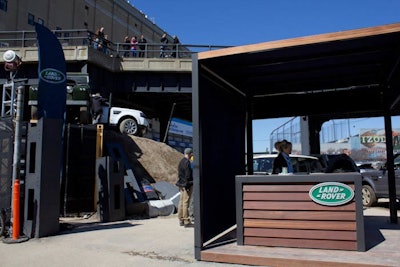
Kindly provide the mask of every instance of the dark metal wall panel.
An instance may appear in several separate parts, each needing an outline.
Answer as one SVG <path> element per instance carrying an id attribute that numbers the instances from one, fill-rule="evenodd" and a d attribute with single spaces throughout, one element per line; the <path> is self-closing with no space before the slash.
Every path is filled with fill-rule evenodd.
<path id="1" fill-rule="evenodd" d="M 101 222 L 107 222 L 125 220 L 125 206 L 124 183 L 124 175 L 125 171 L 123 161 L 116 161 L 111 157 L 102 157 L 96 160 L 96 173 L 98 198 L 97 211 L 97 216 Z"/>
<path id="2" fill-rule="evenodd" d="M 63 197 L 62 212 L 64 215 L 78 213 L 95 211 L 96 209 L 94 202 L 95 183 L 96 141 L 96 135 L 97 133 L 95 125 L 89 125 L 85 126 L 79 125 L 72 125 L 68 124 L 66 128 L 65 141 L 65 172 L 62 183 L 62 199 Z"/>
<path id="3" fill-rule="evenodd" d="M 241 94 L 229 92 L 228 85 L 200 67 L 198 81 L 198 86 L 193 92 L 193 109 L 194 145 L 195 158 L 198 158 L 198 163 L 195 167 L 195 195 L 197 202 L 195 206 L 200 208 L 199 220 L 196 216 L 196 223 L 199 221 L 201 229 L 200 235 L 195 235 L 195 241 L 196 247 L 207 241 L 236 224 L 235 191 L 235 175 L 245 173 L 245 111 L 246 107 L 245 97 Z M 193 81 L 197 81 L 195 76 Z M 195 254 L 196 258 L 200 255 Z"/>
<path id="4" fill-rule="evenodd" d="M 41 118 L 36 125 L 31 125 L 28 130 L 27 149 L 28 154 L 27 165 L 27 171 L 25 187 L 24 231 L 27 236 L 38 238 L 55 234 L 59 232 L 59 217 L 60 195 L 60 172 L 62 164 L 62 137 L 63 121 L 56 119 L 47 119 Z"/>

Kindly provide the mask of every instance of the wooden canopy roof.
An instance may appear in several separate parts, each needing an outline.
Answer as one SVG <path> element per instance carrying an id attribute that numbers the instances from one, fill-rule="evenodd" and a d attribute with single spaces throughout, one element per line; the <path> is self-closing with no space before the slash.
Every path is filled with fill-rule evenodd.
<path id="1" fill-rule="evenodd" d="M 281 40 L 198 53 L 199 64 L 221 80 L 227 83 L 232 90 L 249 98 L 250 110 L 253 119 L 260 119 L 282 117 L 312 115 L 328 119 L 383 116 L 386 111 L 390 110 L 391 115 L 399 115 L 400 81 L 400 23 L 381 26 Z"/>

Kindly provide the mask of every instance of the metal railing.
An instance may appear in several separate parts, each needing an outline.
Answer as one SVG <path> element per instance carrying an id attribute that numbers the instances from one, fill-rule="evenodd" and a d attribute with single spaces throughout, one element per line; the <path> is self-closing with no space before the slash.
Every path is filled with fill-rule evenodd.
<path id="1" fill-rule="evenodd" d="M 169 44 L 155 43 L 136 44 L 136 51 L 131 51 L 131 44 L 120 42 L 113 42 L 110 40 L 105 39 L 99 40 L 94 33 L 85 29 L 77 29 L 75 30 L 54 30 L 52 31 L 58 38 L 62 46 L 88 46 L 101 51 L 111 56 L 124 57 L 137 57 L 152 58 L 156 57 L 167 58 L 191 58 L 192 54 L 200 52 L 213 50 L 230 47 L 231 46 L 204 45 L 180 44 L 167 43 Z M 36 31 L 0 31 L 0 48 L 9 47 L 37 47 Z"/>

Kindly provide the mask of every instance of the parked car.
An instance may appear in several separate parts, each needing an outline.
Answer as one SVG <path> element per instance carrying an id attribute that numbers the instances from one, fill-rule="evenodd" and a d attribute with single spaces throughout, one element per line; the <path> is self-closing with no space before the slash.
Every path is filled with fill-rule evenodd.
<path id="1" fill-rule="evenodd" d="M 310 156 L 304 155 L 294 155 L 290 155 L 295 172 L 296 173 L 325 173 L 358 172 L 361 174 L 362 182 L 362 200 L 363 206 L 368 207 L 375 206 L 379 198 L 389 198 L 389 193 L 388 178 L 386 164 L 385 164 L 379 169 L 375 169 L 369 164 L 357 164 L 349 157 L 343 154 L 325 155 L 314 155 Z M 253 164 L 254 174 L 272 174 L 273 161 L 277 156 L 277 154 L 260 154 L 253 157 Z M 400 153 L 394 156 L 395 178 L 397 199 L 400 199 Z"/>
<path id="2" fill-rule="evenodd" d="M 379 198 L 388 198 L 389 196 L 388 174 L 387 170 L 387 166 L 385 163 L 379 170 L 368 168 L 364 168 L 360 165 L 360 172 L 362 176 L 362 187 L 363 205 L 367 207 L 375 206 Z M 396 195 L 397 199 L 400 199 L 400 154 L 396 154 L 394 157 L 395 179 L 396 189 Z"/>
<path id="3" fill-rule="evenodd" d="M 309 173 L 322 172 L 321 166 L 317 157 L 304 155 L 299 155 L 291 154 L 290 156 L 293 167 L 295 173 L 305 173 L 305 174 Z M 257 154 L 259 155 L 254 155 L 253 160 L 253 166 L 254 174 L 272 174 L 273 164 L 274 159 L 276 158 L 278 154 Z"/>
<path id="4" fill-rule="evenodd" d="M 372 162 L 356 162 L 357 167 L 361 170 L 376 170 L 373 165 Z"/>
<path id="5" fill-rule="evenodd" d="M 342 154 L 337 155 L 323 155 L 326 161 L 326 165 L 325 172 L 360 172 L 362 179 L 362 200 L 363 206 L 368 207 L 376 205 L 379 198 L 389 198 L 389 190 L 387 169 L 385 164 L 379 169 L 375 169 L 372 164 L 363 162 L 357 164 L 349 157 Z M 395 173 L 397 198 L 400 199 L 400 154 L 395 154 L 394 159 Z"/>
<path id="6" fill-rule="evenodd" d="M 318 157 L 322 166 L 324 172 L 328 173 L 355 172 L 359 172 L 359 169 L 353 159 L 349 156 L 343 153 L 344 154 L 329 154 L 313 155 L 317 157 Z"/>

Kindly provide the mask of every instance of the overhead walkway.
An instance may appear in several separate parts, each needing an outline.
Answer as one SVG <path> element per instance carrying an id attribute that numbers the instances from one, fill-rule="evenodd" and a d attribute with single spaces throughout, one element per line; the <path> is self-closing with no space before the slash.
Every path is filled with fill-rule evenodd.
<path id="1" fill-rule="evenodd" d="M 143 58 L 123 57 L 115 56 L 98 51 L 89 46 L 63 46 L 64 54 L 66 60 L 68 72 L 78 72 L 89 73 L 90 79 L 90 86 L 94 92 L 100 92 L 106 96 L 113 94 L 115 104 L 119 101 L 126 106 L 130 106 L 133 102 L 136 108 L 140 108 L 152 117 L 158 117 L 158 114 L 169 114 L 173 103 L 179 103 L 177 111 L 182 119 L 191 119 L 191 76 L 192 62 L 191 58 Z M 38 84 L 38 78 L 37 74 L 38 64 L 38 47 L 2 47 L 0 50 L 0 64 L 4 64 L 2 54 L 6 51 L 10 49 L 14 50 L 23 60 L 23 64 L 16 78 L 21 77 L 27 78 L 25 82 L 27 85 Z M 0 69 L 0 85 L 5 84 L 8 76 L 5 72 L 3 68 Z"/>
<path id="2" fill-rule="evenodd" d="M 113 103 L 142 110 L 150 117 L 160 119 L 161 130 L 166 127 L 171 112 L 174 117 L 192 121 L 192 80 L 191 76 L 192 70 L 192 61 L 191 57 L 193 53 L 222 48 L 227 46 L 169 44 L 166 50 L 166 56 L 160 59 L 160 43 L 147 43 L 144 52 L 144 57 L 123 57 L 131 54 L 129 50 L 124 50 L 124 43 L 109 43 L 106 50 L 99 50 L 95 48 L 92 32 L 85 30 L 66 30 L 54 31 L 55 35 L 59 37 L 63 49 L 67 67 L 67 72 L 77 72 L 88 73 L 90 78 L 90 87 L 93 92 L 99 92 L 105 96 L 112 96 Z M 23 63 L 16 77 L 23 77 L 27 85 L 38 83 L 38 50 L 35 31 L 0 31 L 0 65 L 4 64 L 3 53 L 8 50 L 14 50 L 22 59 Z M 0 85 L 5 84 L 8 74 L 0 67 Z M 178 52 L 176 58 L 170 56 L 172 51 Z"/>
<path id="3" fill-rule="evenodd" d="M 152 57 L 150 58 L 128 57 L 122 57 L 104 53 L 100 51 L 96 50 L 89 46 L 63 46 L 64 55 L 67 65 L 76 62 L 86 62 L 89 64 L 97 65 L 109 71 L 113 72 L 136 71 L 172 72 L 192 72 L 192 62 L 191 58 L 171 58 L 173 57 L 163 58 Z M 1 47 L 0 51 L 1 56 L 7 50 L 14 50 L 22 59 L 25 64 L 38 64 L 38 47 Z M 4 63 L 2 56 L 1 57 L 0 62 Z"/>

